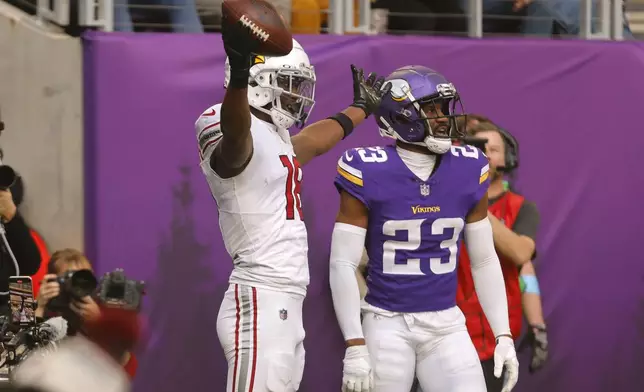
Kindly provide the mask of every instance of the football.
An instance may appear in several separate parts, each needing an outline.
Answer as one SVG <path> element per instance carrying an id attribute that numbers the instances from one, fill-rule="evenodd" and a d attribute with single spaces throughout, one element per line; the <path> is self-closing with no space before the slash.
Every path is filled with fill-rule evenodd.
<path id="1" fill-rule="evenodd" d="M 257 54 L 268 56 L 283 56 L 289 54 L 293 48 L 292 39 L 292 35 L 281 16 L 272 4 L 265 0 L 224 0 L 222 7 L 222 11 L 228 23 L 237 23 L 246 28 L 253 38 L 259 41 L 260 45 Z"/>

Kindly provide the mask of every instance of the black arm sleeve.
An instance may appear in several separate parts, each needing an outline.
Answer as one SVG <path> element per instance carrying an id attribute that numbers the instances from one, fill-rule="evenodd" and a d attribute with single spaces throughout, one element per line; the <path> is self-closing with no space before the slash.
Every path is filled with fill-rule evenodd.
<path id="1" fill-rule="evenodd" d="M 526 236 L 535 241 L 540 222 L 540 216 L 536 206 L 533 202 L 525 201 L 522 205 L 519 211 L 516 219 L 513 225 L 512 229 L 516 234 Z"/>
<path id="2" fill-rule="evenodd" d="M 5 224 L 7 241 L 12 250 L 20 268 L 20 275 L 25 276 L 29 276 L 35 274 L 39 269 L 41 261 L 40 253 L 36 243 L 31 235 L 30 230 L 18 211 L 13 219 L 9 222 Z"/>

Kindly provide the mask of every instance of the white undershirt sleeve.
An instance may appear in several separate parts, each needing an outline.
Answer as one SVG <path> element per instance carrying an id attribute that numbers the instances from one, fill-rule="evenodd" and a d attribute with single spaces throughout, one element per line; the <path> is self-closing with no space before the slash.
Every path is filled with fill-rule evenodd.
<path id="1" fill-rule="evenodd" d="M 465 241 L 471 263 L 472 275 L 477 295 L 482 308 L 495 336 L 510 334 L 508 306 L 505 284 L 499 259 L 495 251 L 492 228 L 489 219 L 485 219 L 465 225 Z"/>
<path id="2" fill-rule="evenodd" d="M 360 320 L 360 293 L 355 273 L 360 263 L 365 243 L 366 229 L 343 223 L 336 223 L 332 235 L 330 262 L 330 284 L 334 307 L 337 319 L 345 340 L 364 338 Z"/>

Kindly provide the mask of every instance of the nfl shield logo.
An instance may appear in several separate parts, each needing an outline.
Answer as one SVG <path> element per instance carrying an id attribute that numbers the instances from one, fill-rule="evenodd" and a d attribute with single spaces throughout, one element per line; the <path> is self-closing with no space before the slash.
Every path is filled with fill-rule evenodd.
<path id="1" fill-rule="evenodd" d="M 279 312 L 280 319 L 285 320 L 287 319 L 288 315 L 287 310 L 285 309 L 281 309 Z"/>
<path id="2" fill-rule="evenodd" d="M 421 184 L 420 185 L 420 194 L 423 196 L 429 196 L 430 194 L 430 188 L 428 184 L 423 183 Z"/>

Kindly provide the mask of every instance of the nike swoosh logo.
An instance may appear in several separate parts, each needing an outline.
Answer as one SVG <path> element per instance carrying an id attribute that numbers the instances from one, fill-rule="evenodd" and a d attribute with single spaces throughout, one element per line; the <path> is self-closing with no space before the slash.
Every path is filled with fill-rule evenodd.
<path id="1" fill-rule="evenodd" d="M 354 156 L 352 156 L 347 153 L 345 155 L 345 160 L 349 162 L 352 161 L 353 157 Z"/>
<path id="2" fill-rule="evenodd" d="M 201 115 L 205 117 L 211 116 L 215 116 L 216 112 L 215 109 L 212 109 L 208 112 Z"/>

